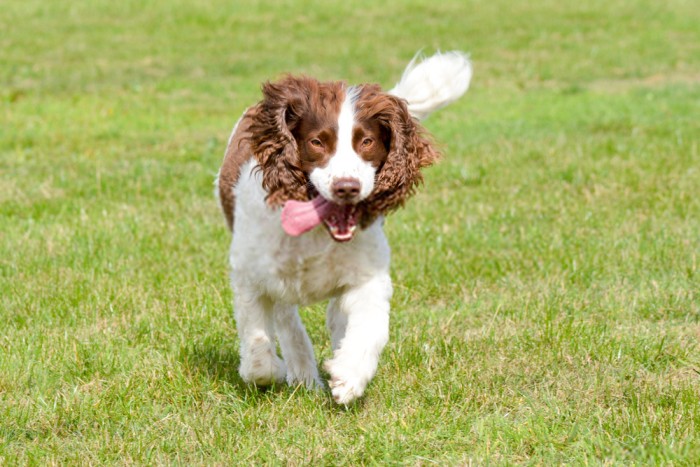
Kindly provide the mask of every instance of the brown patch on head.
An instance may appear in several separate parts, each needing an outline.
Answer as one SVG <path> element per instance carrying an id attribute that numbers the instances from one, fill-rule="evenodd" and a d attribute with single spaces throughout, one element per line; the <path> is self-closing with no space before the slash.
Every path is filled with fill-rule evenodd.
<path id="1" fill-rule="evenodd" d="M 357 154 L 372 165 L 376 169 L 380 169 L 386 160 L 389 152 L 391 136 L 389 130 L 380 124 L 378 120 L 374 118 L 360 118 L 356 123 L 353 129 L 352 142 L 353 148 Z"/>
<path id="2" fill-rule="evenodd" d="M 424 128 L 411 116 L 403 99 L 381 92 L 379 85 L 364 85 L 360 89 L 355 105 L 358 134 L 380 135 L 374 136 L 376 145 L 377 138 L 383 142 L 384 149 L 377 145 L 371 154 L 364 155 L 358 151 L 365 159 L 377 164 L 378 170 L 375 181 L 375 187 L 372 193 L 362 204 L 364 215 L 363 224 L 366 225 L 378 215 L 387 213 L 403 205 L 407 198 L 411 196 L 423 179 L 420 170 L 432 164 L 439 158 L 439 154 L 425 134 Z M 361 145 L 361 137 L 356 138 Z M 355 134 L 352 143 L 355 144 Z"/>
<path id="3" fill-rule="evenodd" d="M 308 200 L 313 193 L 313 189 L 308 180 L 308 175 L 313 168 L 325 165 L 335 150 L 337 139 L 337 122 L 345 92 L 345 85 L 340 82 L 321 83 L 311 78 L 289 76 L 279 81 L 263 85 L 263 99 L 258 106 L 259 111 L 252 121 L 249 139 L 252 151 L 260 166 L 263 176 L 263 186 L 268 192 L 267 203 L 274 206 L 279 205 L 290 199 L 303 201 Z"/>

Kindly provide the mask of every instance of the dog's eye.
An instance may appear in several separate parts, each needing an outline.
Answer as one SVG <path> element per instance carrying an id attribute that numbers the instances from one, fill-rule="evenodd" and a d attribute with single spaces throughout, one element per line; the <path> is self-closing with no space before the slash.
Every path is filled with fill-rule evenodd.
<path id="1" fill-rule="evenodd" d="M 368 148 L 372 146 L 374 142 L 374 140 L 373 139 L 368 137 L 368 138 L 363 139 L 361 144 L 363 148 Z"/>
<path id="2" fill-rule="evenodd" d="M 309 142 L 313 147 L 321 149 L 322 147 L 323 149 L 323 144 L 321 140 L 317 138 L 314 138 L 309 141 Z"/>

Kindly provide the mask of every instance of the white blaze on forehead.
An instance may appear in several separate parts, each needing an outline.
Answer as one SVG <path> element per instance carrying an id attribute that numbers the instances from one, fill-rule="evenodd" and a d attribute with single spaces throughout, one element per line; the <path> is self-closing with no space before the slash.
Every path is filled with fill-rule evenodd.
<path id="1" fill-rule="evenodd" d="M 346 97 L 342 104 L 340 113 L 338 119 L 338 141 L 336 154 L 341 153 L 343 149 L 348 149 L 349 151 L 354 153 L 352 146 L 352 136 L 355 119 L 355 112 L 354 103 L 357 98 L 357 89 L 352 87 L 347 90 Z"/>
<path id="2" fill-rule="evenodd" d="M 310 175 L 310 180 L 322 196 L 328 200 L 333 201 L 332 185 L 335 180 L 343 178 L 354 178 L 360 182 L 360 199 L 366 199 L 370 194 L 374 187 L 375 168 L 356 153 L 352 145 L 353 132 L 355 125 L 355 105 L 358 95 L 358 88 L 351 87 L 346 90 L 346 96 L 342 104 L 338 119 L 336 152 L 331 156 L 327 165 L 321 168 L 315 168 Z"/>

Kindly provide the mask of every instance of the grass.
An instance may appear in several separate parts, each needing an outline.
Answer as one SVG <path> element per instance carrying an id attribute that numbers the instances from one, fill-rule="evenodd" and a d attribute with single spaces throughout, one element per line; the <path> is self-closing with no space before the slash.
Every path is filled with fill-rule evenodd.
<path id="1" fill-rule="evenodd" d="M 0 11 L 0 315 L 0 464 L 431 464 L 695 464 L 700 457 L 700 270 L 700 172 L 700 14 L 692 1 L 508 2 L 504 1 L 312 2 L 138 2 L 9 0 Z M 476 74 L 468 96 L 426 122 L 445 152 L 443 163 L 427 171 L 425 187 L 408 206 L 388 219 L 395 285 L 391 340 L 363 401 L 347 410 L 334 406 L 328 393 L 281 387 L 262 392 L 245 386 L 237 375 L 238 354 L 226 265 L 228 235 L 211 186 L 231 127 L 245 107 L 259 98 L 259 83 L 287 71 L 391 85 L 416 50 L 470 50 Z M 330 354 L 321 305 L 302 311 L 320 359 Z"/>

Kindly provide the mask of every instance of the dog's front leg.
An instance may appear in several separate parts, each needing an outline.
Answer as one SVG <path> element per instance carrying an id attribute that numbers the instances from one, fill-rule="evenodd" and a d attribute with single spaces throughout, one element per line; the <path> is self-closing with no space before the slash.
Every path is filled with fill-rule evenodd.
<path id="1" fill-rule="evenodd" d="M 337 299 L 337 312 L 345 314 L 347 318 L 345 333 L 334 353 L 333 359 L 326 362 L 325 367 L 330 375 L 330 386 L 334 399 L 337 403 L 347 405 L 362 395 L 368 383 L 375 374 L 380 354 L 388 340 L 389 330 L 389 302 L 392 292 L 391 280 L 387 273 L 375 277 L 361 286 L 350 289 Z"/>

